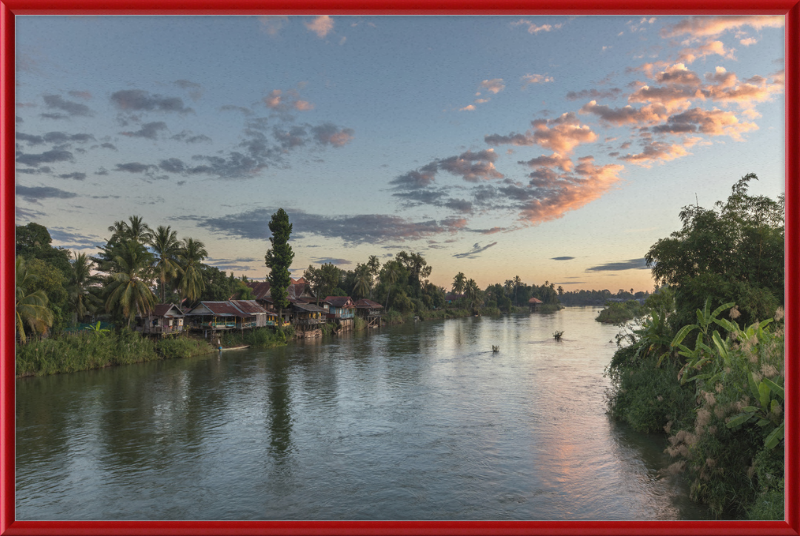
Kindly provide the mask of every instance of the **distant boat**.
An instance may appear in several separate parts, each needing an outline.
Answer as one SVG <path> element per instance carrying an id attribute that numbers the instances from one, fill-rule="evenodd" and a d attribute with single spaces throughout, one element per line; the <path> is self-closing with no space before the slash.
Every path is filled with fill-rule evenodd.
<path id="1" fill-rule="evenodd" d="M 492 352 L 499 352 L 499 346 L 492 345 Z"/>
<path id="2" fill-rule="evenodd" d="M 243 345 L 241 346 L 224 348 L 222 347 L 219 348 L 220 351 L 227 350 L 234 350 L 245 349 L 250 347 L 250 345 Z"/>

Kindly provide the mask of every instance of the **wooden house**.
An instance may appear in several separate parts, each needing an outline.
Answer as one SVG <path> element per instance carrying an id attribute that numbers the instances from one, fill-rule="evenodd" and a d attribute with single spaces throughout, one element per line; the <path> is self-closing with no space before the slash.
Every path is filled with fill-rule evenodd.
<path id="1" fill-rule="evenodd" d="M 253 304 L 244 311 L 230 301 L 201 301 L 198 305 L 186 314 L 187 320 L 191 329 L 207 331 L 227 331 L 249 329 L 256 327 L 258 314 L 253 308 L 258 304 Z M 258 308 L 266 314 L 263 308 Z M 267 322 L 264 316 L 262 321 Z"/>
<path id="2" fill-rule="evenodd" d="M 184 318 L 185 316 L 178 306 L 169 303 L 165 304 L 157 304 L 147 316 L 137 316 L 135 330 L 145 334 L 154 334 L 165 335 L 177 333 L 182 333 L 184 326 Z"/>
<path id="3" fill-rule="evenodd" d="M 252 315 L 255 319 L 254 325 L 245 327 L 266 327 L 271 317 L 273 324 L 278 315 L 271 314 L 254 300 L 230 300 L 231 303 L 244 313 L 248 315 Z"/>
<path id="4" fill-rule="evenodd" d="M 291 303 L 290 309 L 292 316 L 292 324 L 298 329 L 305 331 L 318 328 L 325 323 L 325 310 L 322 308 L 310 303 L 306 303 L 302 301 L 297 300 Z"/>
<path id="5" fill-rule="evenodd" d="M 355 311 L 355 304 L 351 298 L 346 296 L 329 296 L 325 298 L 324 302 L 329 307 L 326 316 L 327 320 L 336 324 L 343 330 L 352 329 L 354 323 Z"/>
<path id="6" fill-rule="evenodd" d="M 368 326 L 380 325 L 380 320 L 382 305 L 369 299 L 361 299 L 356 302 L 355 301 L 356 315 L 367 321 Z"/>
<path id="7" fill-rule="evenodd" d="M 537 311 L 539 307 L 543 302 L 535 297 L 531 297 L 528 302 L 530 307 L 530 311 L 532 312 Z"/>

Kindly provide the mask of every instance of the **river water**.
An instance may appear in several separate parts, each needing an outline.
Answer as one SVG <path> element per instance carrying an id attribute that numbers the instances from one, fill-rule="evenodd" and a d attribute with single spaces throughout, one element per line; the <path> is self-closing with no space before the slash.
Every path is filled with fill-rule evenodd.
<path id="1" fill-rule="evenodd" d="M 46 377 L 17 379 L 16 518 L 25 520 L 260 519 L 654 520 L 710 518 L 709 513 L 688 500 L 686 484 L 661 472 L 672 461 L 663 453 L 664 437 L 639 434 L 610 420 L 605 413 L 603 371 L 614 351 L 617 328 L 594 322 L 598 309 L 572 307 L 554 314 L 532 314 L 420 322 L 292 344 L 278 349 L 229 351 L 191 359 L 166 361 Z M 551 337 L 555 330 L 566 332 L 559 343 Z"/>

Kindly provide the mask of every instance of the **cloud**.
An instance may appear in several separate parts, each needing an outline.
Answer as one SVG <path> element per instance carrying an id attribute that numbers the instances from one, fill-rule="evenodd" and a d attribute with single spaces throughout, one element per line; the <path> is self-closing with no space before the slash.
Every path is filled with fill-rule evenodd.
<path id="1" fill-rule="evenodd" d="M 567 256 L 563 256 L 561 257 L 557 257 L 551 258 L 551 260 L 562 261 L 566 261 L 575 259 L 575 257 Z"/>
<path id="2" fill-rule="evenodd" d="M 15 208 L 15 218 L 17 222 L 33 221 L 34 219 L 38 219 L 46 215 L 44 212 L 24 208 L 17 205 Z"/>
<path id="3" fill-rule="evenodd" d="M 372 214 L 333 216 L 311 214 L 298 210 L 287 209 L 293 228 L 292 239 L 300 239 L 313 236 L 331 239 L 338 238 L 349 244 L 380 244 L 422 239 L 442 234 L 453 234 L 465 228 L 466 220 L 462 218 L 448 218 L 437 220 L 414 221 L 397 216 L 381 214 Z M 199 226 L 216 233 L 235 238 L 266 240 L 270 234 L 267 224 L 277 208 L 264 208 L 220 217 L 194 216 L 185 216 L 172 218 L 179 221 L 196 221 Z"/>
<path id="4" fill-rule="evenodd" d="M 321 125 L 312 127 L 311 131 L 316 141 L 322 145 L 331 145 L 335 147 L 341 147 L 349 143 L 354 137 L 354 131 L 349 128 L 340 128 L 331 123 L 326 123 Z"/>
<path id="5" fill-rule="evenodd" d="M 175 112 L 183 114 L 194 112 L 191 108 L 186 107 L 181 99 L 177 97 L 166 97 L 141 90 L 122 90 L 116 92 L 111 95 L 111 102 L 118 109 L 127 112 L 138 112 L 142 111 L 151 112 Z"/>
<path id="6" fill-rule="evenodd" d="M 334 22 L 330 16 L 326 15 L 315 17 L 312 21 L 303 23 L 307 29 L 317 34 L 318 38 L 324 38 L 333 30 Z"/>
<path id="7" fill-rule="evenodd" d="M 562 114 L 559 118 L 552 120 L 537 119 L 531 122 L 533 129 L 524 134 L 511 133 L 505 137 L 497 134 L 485 136 L 484 141 L 490 145 L 508 144 L 522 146 L 535 144 L 560 153 L 569 154 L 578 145 L 595 141 L 598 137 L 587 125 L 581 125 L 573 112 Z"/>
<path id="8" fill-rule="evenodd" d="M 666 38 L 679 36 L 688 34 L 690 38 L 714 37 L 730 30 L 737 30 L 747 26 L 759 30 L 766 28 L 782 28 L 784 24 L 784 15 L 740 15 L 738 16 L 707 16 L 689 17 L 673 25 L 664 27 L 661 31 L 661 36 Z"/>
<path id="9" fill-rule="evenodd" d="M 758 41 L 757 39 L 753 38 L 746 38 L 740 40 L 740 44 L 744 46 L 748 46 L 748 47 L 757 43 Z"/>
<path id="10" fill-rule="evenodd" d="M 741 123 L 734 113 L 715 109 L 708 111 L 697 107 L 680 114 L 670 116 L 668 122 L 653 128 L 653 132 L 679 134 L 700 133 L 712 136 L 726 135 L 738 141 L 742 141 L 741 133 L 759 129 L 755 123 Z"/>
<path id="11" fill-rule="evenodd" d="M 91 93 L 87 91 L 77 91 L 73 90 L 68 92 L 69 95 L 74 97 L 79 98 L 86 100 L 90 100 L 92 97 Z"/>
<path id="12" fill-rule="evenodd" d="M 193 135 L 191 131 L 184 130 L 178 134 L 171 136 L 170 139 L 179 141 L 183 141 L 187 143 L 191 143 L 212 142 L 211 138 L 203 134 Z"/>
<path id="13" fill-rule="evenodd" d="M 577 100 L 589 98 L 595 99 L 604 98 L 616 99 L 623 91 L 619 88 L 612 88 L 608 90 L 598 90 L 593 88 L 587 90 L 585 89 L 578 92 L 571 91 L 566 94 L 566 99 L 571 100 Z"/>
<path id="14" fill-rule="evenodd" d="M 163 130 L 167 130 L 167 125 L 163 122 L 151 122 L 142 125 L 138 131 L 133 131 L 121 132 L 120 134 L 130 137 L 140 137 L 154 140 L 158 138 L 158 133 Z"/>
<path id="15" fill-rule="evenodd" d="M 323 264 L 331 264 L 339 266 L 342 265 L 350 265 L 353 263 L 345 259 L 336 258 L 328 257 L 316 257 L 312 259 L 312 263 Z"/>
<path id="16" fill-rule="evenodd" d="M 203 87 L 201 84 L 189 81 L 189 80 L 182 79 L 174 82 L 174 84 L 181 88 L 186 90 L 189 92 L 190 98 L 195 101 L 199 100 L 203 94 Z"/>
<path id="17" fill-rule="evenodd" d="M 91 116 L 92 113 L 88 106 L 84 104 L 68 101 L 57 95 L 44 95 L 43 99 L 47 108 L 60 110 L 67 113 L 70 116 Z M 63 116 L 56 117 L 53 113 L 50 118 L 62 118 Z M 45 116 L 49 114 L 42 115 Z"/>
<path id="18" fill-rule="evenodd" d="M 735 59 L 734 54 L 734 50 L 726 49 L 724 43 L 718 40 L 709 40 L 704 44 L 697 47 L 687 48 L 681 50 L 678 57 L 677 62 L 693 63 L 697 59 L 704 58 L 711 55 L 718 55 L 730 59 Z"/>
<path id="19" fill-rule="evenodd" d="M 564 25 L 560 23 L 555 25 L 546 24 L 538 26 L 531 21 L 524 19 L 519 20 L 511 23 L 511 26 L 514 27 L 522 25 L 527 27 L 527 32 L 531 34 L 536 34 L 540 32 L 549 32 L 554 29 L 560 29 Z"/>
<path id="20" fill-rule="evenodd" d="M 52 187 L 29 187 L 18 185 L 16 187 L 16 195 L 29 202 L 38 203 L 39 200 L 52 198 L 59 199 L 67 199 L 77 197 L 77 194 Z"/>
<path id="21" fill-rule="evenodd" d="M 497 154 L 491 149 L 475 153 L 468 151 L 458 156 L 454 156 L 443 159 L 437 161 L 439 169 L 447 171 L 452 174 L 461 176 L 466 182 L 477 182 L 481 180 L 487 180 L 503 178 L 504 176 L 496 170 L 493 162 L 497 160 Z"/>
<path id="22" fill-rule="evenodd" d="M 44 143 L 63 144 L 71 142 L 85 143 L 95 139 L 91 134 L 68 134 L 61 132 L 49 132 L 41 136 L 35 135 L 31 135 L 20 132 L 16 132 L 16 140 L 25 142 L 29 145 L 39 145 Z"/>
<path id="23" fill-rule="evenodd" d="M 72 172 L 74 173 L 62 174 L 58 175 L 59 178 L 65 179 L 69 179 L 78 180 L 82 181 L 86 179 L 86 174 L 82 172 Z"/>
<path id="24" fill-rule="evenodd" d="M 485 246 L 480 246 L 480 243 L 475 243 L 470 251 L 464 253 L 454 254 L 453 257 L 458 258 L 470 258 L 468 259 L 476 258 L 480 255 L 477 255 L 496 245 L 497 243 L 496 241 Z"/>
<path id="25" fill-rule="evenodd" d="M 248 108 L 240 106 L 232 105 L 224 105 L 220 107 L 220 111 L 238 111 L 242 112 L 245 116 L 249 116 L 253 114 L 253 111 Z"/>
<path id="26" fill-rule="evenodd" d="M 592 114 L 598 116 L 601 121 L 617 126 L 632 124 L 641 124 L 645 125 L 658 123 L 667 119 L 669 115 L 668 109 L 662 104 L 653 104 L 647 105 L 641 108 L 635 108 L 629 105 L 619 108 L 612 108 L 606 105 L 598 105 L 596 101 L 592 100 L 580 109 L 578 113 L 585 114 Z"/>
<path id="27" fill-rule="evenodd" d="M 401 189 L 414 189 L 425 188 L 429 186 L 435 181 L 435 177 L 438 170 L 438 161 L 434 161 L 418 170 L 410 171 L 393 179 L 390 183 Z"/>
<path id="28" fill-rule="evenodd" d="M 593 266 L 586 269 L 587 272 L 594 271 L 618 271 L 634 269 L 647 269 L 646 261 L 643 257 L 638 259 L 631 259 L 626 261 L 614 262 Z"/>
<path id="29" fill-rule="evenodd" d="M 116 170 L 121 171 L 132 173 L 145 173 L 149 171 L 155 167 L 155 166 L 140 163 L 132 162 L 130 163 L 116 164 Z"/>
<path id="30" fill-rule="evenodd" d="M 532 168 L 544 167 L 551 168 L 557 167 L 566 172 L 572 171 L 572 160 L 557 153 L 553 153 L 552 155 L 548 156 L 543 155 L 527 161 L 521 161 L 517 163 L 526 165 Z"/>
<path id="31" fill-rule="evenodd" d="M 529 85 L 534 84 L 549 83 L 554 81 L 553 77 L 543 75 L 539 74 L 527 74 L 521 77 L 522 87 L 524 88 Z"/>
<path id="32" fill-rule="evenodd" d="M 627 155 L 618 157 L 618 159 L 631 162 L 645 167 L 649 167 L 655 162 L 661 162 L 673 160 L 690 154 L 683 145 L 678 144 L 674 144 L 658 141 L 646 143 L 641 153 Z"/>
<path id="33" fill-rule="evenodd" d="M 85 249 L 98 247 L 106 241 L 101 238 L 95 236 L 94 238 L 81 234 L 70 231 L 75 228 L 47 227 L 55 245 L 61 247 L 71 249 Z"/>
<path id="34" fill-rule="evenodd" d="M 495 79 L 487 80 L 483 80 L 479 86 L 494 94 L 497 94 L 505 88 L 504 81 L 500 77 Z"/>
<path id="35" fill-rule="evenodd" d="M 272 37 L 277 36 L 285 25 L 289 23 L 289 18 L 286 16 L 260 16 L 258 19 L 260 23 L 260 30 Z"/>
<path id="36" fill-rule="evenodd" d="M 275 110 L 284 112 L 293 109 L 299 111 L 309 111 L 314 109 L 314 105 L 307 101 L 299 99 L 299 95 L 297 91 L 292 89 L 285 91 L 279 89 L 275 89 L 269 93 L 268 97 L 264 97 L 263 101 L 268 108 Z"/>
<path id="37" fill-rule="evenodd" d="M 164 171 L 174 173 L 183 173 L 187 169 L 184 163 L 180 159 L 176 158 L 168 158 L 170 159 L 161 160 L 158 167 Z"/>
<path id="38" fill-rule="evenodd" d="M 459 109 L 459 111 L 474 111 L 476 108 L 476 106 L 472 104 L 471 104 Z"/>
<path id="39" fill-rule="evenodd" d="M 22 164 L 30 166 L 38 166 L 43 163 L 51 163 L 74 160 L 72 153 L 66 150 L 55 149 L 38 154 L 25 154 L 18 152 L 16 156 L 16 161 Z"/>

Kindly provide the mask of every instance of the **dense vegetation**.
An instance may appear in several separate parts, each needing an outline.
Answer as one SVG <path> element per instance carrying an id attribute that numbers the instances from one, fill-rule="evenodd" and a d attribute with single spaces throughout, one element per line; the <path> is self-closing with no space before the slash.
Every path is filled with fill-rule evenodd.
<path id="1" fill-rule="evenodd" d="M 726 513 L 753 519 L 782 519 L 784 482 L 784 418 L 783 247 L 783 195 L 776 200 L 747 194 L 748 183 L 757 178 L 751 174 L 736 182 L 727 201 L 716 203 L 715 208 L 685 207 L 680 214 L 682 229 L 653 245 L 646 257 L 658 282 L 668 285 L 671 291 L 652 295 L 646 303 L 648 312 L 618 336 L 619 347 L 607 370 L 612 382 L 609 400 L 610 414 L 642 432 L 667 432 L 667 452 L 677 459 L 670 469 L 684 474 L 691 482 L 691 497 L 706 504 L 718 515 Z"/>

